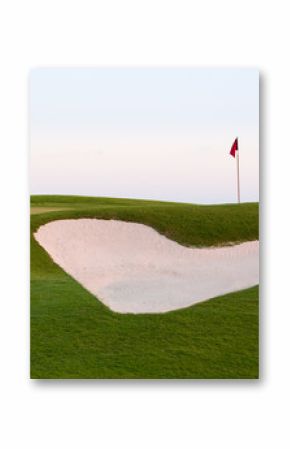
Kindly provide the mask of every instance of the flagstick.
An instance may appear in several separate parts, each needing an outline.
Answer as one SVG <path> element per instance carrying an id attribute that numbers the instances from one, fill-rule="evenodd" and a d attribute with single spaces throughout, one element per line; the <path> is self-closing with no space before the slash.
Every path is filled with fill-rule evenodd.
<path id="1" fill-rule="evenodd" d="M 235 153 L 237 153 L 237 158 L 236 156 L 237 162 L 237 200 L 239 204 L 240 202 L 240 184 L 239 167 L 239 150 Z"/>

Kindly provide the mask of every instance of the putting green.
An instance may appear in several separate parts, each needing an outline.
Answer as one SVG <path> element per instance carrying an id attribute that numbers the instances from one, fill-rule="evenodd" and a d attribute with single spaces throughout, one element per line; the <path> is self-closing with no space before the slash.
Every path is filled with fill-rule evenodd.
<path id="1" fill-rule="evenodd" d="M 67 210 L 68 208 L 49 207 L 33 207 L 33 205 L 30 209 L 30 213 L 31 215 L 44 213 L 51 212 L 59 211 L 63 210 Z"/>
<path id="2" fill-rule="evenodd" d="M 38 245 L 32 234 L 31 241 L 31 378 L 258 378 L 258 287 L 230 294 L 177 311 L 161 314 L 121 315 L 111 311 L 82 287 L 51 260 L 47 253 Z M 32 206 L 63 209 L 32 215 L 31 220 L 32 233 L 41 225 L 54 220 L 70 218 L 91 217 L 107 219 L 111 218 L 148 224 L 164 235 L 185 245 L 204 246 L 217 245 L 258 239 L 258 204 L 211 206 L 117 199 L 52 196 L 32 196 Z"/>

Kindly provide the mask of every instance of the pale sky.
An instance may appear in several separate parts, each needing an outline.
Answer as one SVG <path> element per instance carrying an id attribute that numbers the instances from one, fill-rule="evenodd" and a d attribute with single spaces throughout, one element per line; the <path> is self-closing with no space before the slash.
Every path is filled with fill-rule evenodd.
<path id="1" fill-rule="evenodd" d="M 241 201 L 258 201 L 259 189 L 259 75 L 257 70 L 245 69 L 146 68 L 44 68 L 33 70 L 30 75 L 30 189 L 32 194 L 67 194 L 154 199 L 198 203 L 224 203 L 236 201 L 236 160 L 229 155 L 231 144 L 239 136 L 240 158 Z"/>

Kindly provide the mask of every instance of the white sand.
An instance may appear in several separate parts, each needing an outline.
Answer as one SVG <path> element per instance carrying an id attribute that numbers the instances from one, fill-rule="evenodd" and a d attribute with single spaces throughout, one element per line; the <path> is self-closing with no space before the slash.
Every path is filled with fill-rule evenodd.
<path id="1" fill-rule="evenodd" d="M 233 246 L 217 248 L 188 248 L 168 239 L 149 227 L 141 224 L 110 220 L 86 219 L 53 221 L 39 228 L 35 235 L 36 240 L 50 255 L 54 261 L 88 290 L 95 295 L 112 310 L 121 313 L 157 313 L 183 308 L 210 298 L 256 285 L 259 281 L 259 241 L 252 241 Z"/>

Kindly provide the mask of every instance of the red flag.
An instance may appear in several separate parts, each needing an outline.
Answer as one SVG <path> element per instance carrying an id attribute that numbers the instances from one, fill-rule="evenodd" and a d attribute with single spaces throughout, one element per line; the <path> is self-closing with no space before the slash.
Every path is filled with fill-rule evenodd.
<path id="1" fill-rule="evenodd" d="M 238 138 L 236 138 L 231 148 L 230 153 L 231 156 L 235 157 L 236 150 L 237 152 L 238 150 Z"/>

